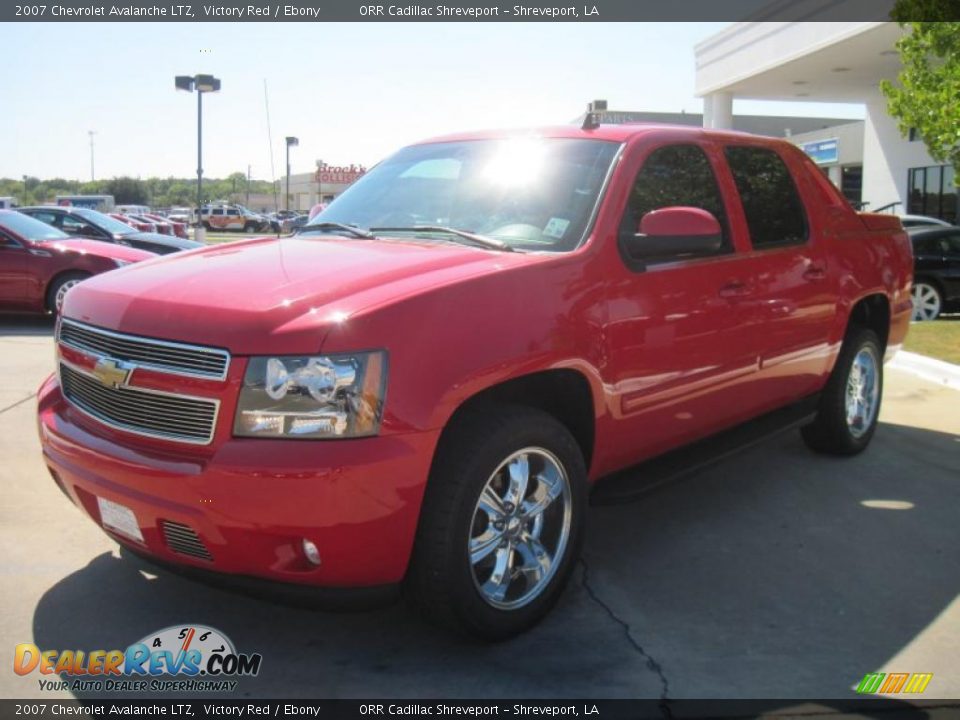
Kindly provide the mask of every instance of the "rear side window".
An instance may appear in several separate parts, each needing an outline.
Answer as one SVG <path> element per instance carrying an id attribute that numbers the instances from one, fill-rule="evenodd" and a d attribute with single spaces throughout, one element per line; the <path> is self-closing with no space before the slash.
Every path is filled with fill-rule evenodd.
<path id="1" fill-rule="evenodd" d="M 914 255 L 935 255 L 940 254 L 940 244 L 938 239 L 934 238 L 923 238 L 914 240 Z"/>
<path id="2" fill-rule="evenodd" d="M 952 234 L 944 237 L 944 253 L 951 255 L 960 255 L 960 234 Z"/>
<path id="3" fill-rule="evenodd" d="M 807 235 L 806 217 L 794 182 L 786 165 L 777 153 L 767 148 L 740 146 L 729 146 L 724 150 L 741 199 L 753 247 L 762 248 L 802 243 L 806 241 Z"/>
<path id="4" fill-rule="evenodd" d="M 682 206 L 701 208 L 710 212 L 717 218 L 723 231 L 723 244 L 720 252 L 730 251 L 728 227 L 724 203 L 711 165 L 703 149 L 696 145 L 669 145 L 657 149 L 649 155 L 637 176 L 629 198 L 628 206 L 621 228 L 622 232 L 635 233 L 642 217 L 651 211 L 667 207 Z"/>

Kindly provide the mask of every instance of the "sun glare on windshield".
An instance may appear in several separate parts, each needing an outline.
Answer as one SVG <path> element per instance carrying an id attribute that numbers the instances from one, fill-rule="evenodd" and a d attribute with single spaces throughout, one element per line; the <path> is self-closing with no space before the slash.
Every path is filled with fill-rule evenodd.
<path id="1" fill-rule="evenodd" d="M 482 172 L 482 176 L 486 182 L 504 187 L 522 187 L 535 181 L 541 174 L 547 154 L 545 144 L 541 138 L 533 137 L 514 137 L 501 143 Z"/>

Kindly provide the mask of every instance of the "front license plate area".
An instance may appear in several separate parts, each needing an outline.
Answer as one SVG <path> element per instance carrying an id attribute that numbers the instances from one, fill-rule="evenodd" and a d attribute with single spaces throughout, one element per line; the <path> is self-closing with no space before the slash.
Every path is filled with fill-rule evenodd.
<path id="1" fill-rule="evenodd" d="M 145 541 L 133 511 L 126 506 L 98 497 L 98 504 L 102 525 L 115 532 L 140 543 Z"/>

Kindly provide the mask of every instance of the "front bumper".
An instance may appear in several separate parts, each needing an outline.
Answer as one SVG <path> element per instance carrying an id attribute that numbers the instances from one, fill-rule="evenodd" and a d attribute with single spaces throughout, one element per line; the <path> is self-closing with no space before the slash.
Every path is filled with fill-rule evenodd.
<path id="1" fill-rule="evenodd" d="M 39 390 L 39 431 L 44 459 L 54 478 L 70 499 L 100 525 L 99 497 L 132 509 L 143 536 L 142 544 L 105 528 L 108 534 L 140 554 L 162 562 L 200 571 L 252 577 L 281 582 L 338 588 L 392 585 L 403 579 L 409 561 L 426 480 L 439 431 L 335 441 L 228 439 L 201 455 L 183 451 L 173 443 L 162 449 L 139 444 L 138 439 L 102 427 L 72 407 L 63 397 L 56 376 L 49 377 Z M 190 528 L 208 552 L 210 559 L 185 555 L 170 544 L 169 524 Z M 321 565 L 312 565 L 301 550 L 304 537 L 319 548 Z"/>

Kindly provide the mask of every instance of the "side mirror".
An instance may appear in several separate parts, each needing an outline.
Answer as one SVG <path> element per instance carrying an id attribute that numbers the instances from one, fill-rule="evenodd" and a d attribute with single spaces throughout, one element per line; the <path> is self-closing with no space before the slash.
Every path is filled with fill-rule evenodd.
<path id="1" fill-rule="evenodd" d="M 722 246 L 722 230 L 719 222 L 709 211 L 692 207 L 678 206 L 664 208 L 647 213 L 641 219 L 637 234 L 623 238 L 621 242 L 630 259 L 637 261 L 652 260 L 716 252 Z"/>

